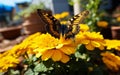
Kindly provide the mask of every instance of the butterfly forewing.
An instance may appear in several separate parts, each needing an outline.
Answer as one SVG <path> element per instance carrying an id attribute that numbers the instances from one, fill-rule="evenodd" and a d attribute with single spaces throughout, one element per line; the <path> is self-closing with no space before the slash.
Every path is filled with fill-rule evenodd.
<path id="1" fill-rule="evenodd" d="M 67 34 L 66 33 L 66 37 L 68 37 L 68 38 L 72 36 L 74 37 L 74 35 L 76 35 L 79 31 L 80 29 L 79 24 L 83 22 L 83 21 L 89 13 L 89 11 L 85 10 L 87 11 L 84 11 L 76 15 L 72 18 L 69 20 L 68 21 L 68 30 L 69 30 Z"/>
<path id="2" fill-rule="evenodd" d="M 89 13 L 90 12 L 86 10 L 76 15 L 72 18 L 69 20 L 68 21 L 68 25 L 77 25 L 83 22 L 83 21 Z"/>
<path id="3" fill-rule="evenodd" d="M 60 29 L 61 25 L 59 21 L 55 18 L 51 15 L 53 14 L 50 14 L 44 11 L 45 10 L 38 9 L 37 11 L 42 21 L 46 24 L 46 28 L 48 32 L 49 33 L 54 36 L 59 38 L 60 36 L 60 32 L 58 31 L 60 31 L 59 27 Z"/>

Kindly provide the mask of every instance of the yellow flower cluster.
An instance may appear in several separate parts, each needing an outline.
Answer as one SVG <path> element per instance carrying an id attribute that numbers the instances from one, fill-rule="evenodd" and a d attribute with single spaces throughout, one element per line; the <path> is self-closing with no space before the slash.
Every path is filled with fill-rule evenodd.
<path id="1" fill-rule="evenodd" d="M 103 36 L 99 34 L 101 33 L 97 32 L 80 32 L 80 33 L 76 35 L 76 39 L 75 39 L 78 43 L 83 44 L 85 45 L 88 50 L 94 50 L 95 47 L 100 48 L 98 49 L 103 50 L 105 45 L 105 42 Z"/>
<path id="2" fill-rule="evenodd" d="M 66 17 L 69 16 L 69 12 L 63 12 L 59 14 L 55 14 L 54 17 L 57 19 L 61 19 Z"/>
<path id="3" fill-rule="evenodd" d="M 108 22 L 104 21 L 98 21 L 97 23 L 98 27 L 101 27 L 106 28 L 108 26 Z"/>
<path id="4" fill-rule="evenodd" d="M 53 61 L 60 61 L 64 63 L 68 62 L 68 61 L 71 59 L 67 56 L 75 53 L 75 49 L 76 47 L 73 42 L 74 41 L 70 39 L 66 40 L 62 37 L 59 39 L 55 38 L 49 34 L 43 34 L 38 38 L 39 39 L 35 41 L 37 42 L 34 42 L 33 46 L 37 45 L 36 46 L 36 48 L 34 48 L 34 51 L 36 55 L 36 57 L 40 57 L 41 55 L 41 59 L 45 61 L 46 61 L 51 58 L 52 58 Z"/>
<path id="5" fill-rule="evenodd" d="M 46 34 L 36 33 L 32 35 L 31 35 L 24 40 L 19 44 L 14 46 L 12 49 L 5 52 L 1 54 L 0 55 L 0 72 L 4 72 L 5 71 L 9 68 L 11 67 L 15 67 L 20 62 L 19 57 L 23 56 L 26 60 L 27 58 L 23 55 L 28 54 L 32 54 L 44 61 L 51 59 L 56 62 L 59 61 L 63 63 L 67 63 L 70 59 L 70 55 L 75 53 L 76 52 L 76 48 L 78 45 L 79 44 L 84 44 L 87 49 L 88 50 L 92 51 L 96 49 L 94 48 L 99 48 L 100 50 L 104 50 L 104 47 L 106 47 L 106 49 L 111 50 L 113 48 L 119 51 L 120 49 L 120 41 L 118 40 L 112 40 L 104 39 L 100 32 L 89 32 L 89 28 L 88 25 L 84 24 L 80 24 L 80 32 L 75 36 L 74 40 L 70 38 L 71 39 L 65 39 L 61 34 L 61 37 L 60 38 L 56 38 L 47 33 Z M 117 62 L 120 62 L 120 57 L 115 55 L 115 54 L 107 52 L 103 53 L 100 55 L 104 57 L 102 59 L 103 61 L 109 69 L 114 70 L 119 70 L 120 64 Z M 91 70 L 92 72 L 92 68 L 88 68 Z M 12 60 L 9 60 L 10 59 Z"/>
<path id="6" fill-rule="evenodd" d="M 0 72 L 4 72 L 7 71 L 8 68 L 13 67 L 14 67 L 20 62 L 19 57 L 23 55 L 24 54 L 26 53 L 24 52 L 31 53 L 29 54 L 33 53 L 32 49 L 33 50 L 30 46 L 32 42 L 33 40 L 34 42 L 34 38 L 40 35 L 40 33 L 35 33 L 37 34 L 34 34 L 25 39 L 22 43 L 19 44 L 14 46 L 12 49 L 7 51 L 2 54 L 0 54 Z"/>
<path id="7" fill-rule="evenodd" d="M 115 49 L 119 51 L 120 51 L 120 40 L 113 40 L 105 39 L 106 43 L 106 46 L 108 50 Z"/>
<path id="8" fill-rule="evenodd" d="M 14 67 L 19 63 L 19 59 L 15 56 L 10 53 L 11 50 L 8 51 L 2 54 L 0 54 L 0 72 L 4 72 L 8 70 L 9 67 Z"/>
<path id="9" fill-rule="evenodd" d="M 120 67 L 120 57 L 114 54 L 109 52 L 106 52 L 101 54 L 103 57 L 102 59 L 104 63 L 105 63 L 107 67 L 113 71 L 118 71 Z"/>

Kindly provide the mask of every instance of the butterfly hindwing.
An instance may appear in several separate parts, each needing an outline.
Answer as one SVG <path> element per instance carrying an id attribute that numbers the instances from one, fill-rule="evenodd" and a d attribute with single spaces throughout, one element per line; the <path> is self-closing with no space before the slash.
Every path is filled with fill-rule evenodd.
<path id="1" fill-rule="evenodd" d="M 51 15 L 53 14 L 50 14 L 44 11 L 45 10 L 38 9 L 37 11 L 41 19 L 46 25 L 46 30 L 52 35 L 59 38 L 60 36 L 60 29 L 59 29 L 61 26 L 60 22 L 58 21 L 60 20 L 58 20 Z"/>

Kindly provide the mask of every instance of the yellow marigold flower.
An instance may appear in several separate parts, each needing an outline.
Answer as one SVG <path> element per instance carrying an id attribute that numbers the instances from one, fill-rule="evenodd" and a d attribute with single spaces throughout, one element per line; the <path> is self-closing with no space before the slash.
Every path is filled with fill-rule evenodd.
<path id="1" fill-rule="evenodd" d="M 47 50 L 48 49 L 52 49 L 57 45 L 58 39 L 57 39 L 53 37 L 49 34 L 43 34 L 37 38 L 32 45 L 33 46 L 35 46 L 34 50 L 35 49 L 34 51 L 36 52 L 37 50 L 39 52 L 40 51 L 41 53 Z M 40 50 L 38 50 L 39 48 Z M 38 41 L 39 41 L 39 42 L 38 43 Z"/>
<path id="2" fill-rule="evenodd" d="M 99 21 L 98 23 L 97 21 L 97 25 L 100 27 L 103 27 L 104 28 L 108 26 L 108 22 L 104 21 Z"/>
<path id="3" fill-rule="evenodd" d="M 57 19 L 61 19 L 61 14 L 56 14 L 53 16 Z"/>
<path id="4" fill-rule="evenodd" d="M 46 61 L 51 58 L 52 58 L 53 61 L 60 61 L 64 63 L 68 62 L 68 61 L 71 59 L 67 56 L 72 54 L 75 53 L 75 49 L 76 47 L 72 39 L 64 39 L 64 37 L 62 37 L 59 39 L 53 37 L 49 34 L 42 34 L 38 40 L 41 40 L 35 44 L 39 46 L 35 49 L 34 50 L 35 54 L 36 52 L 36 57 L 40 57 L 41 55 L 41 59 L 45 61 Z"/>
<path id="5" fill-rule="evenodd" d="M 120 16 L 119 18 L 118 16 L 116 20 L 119 22 L 120 22 Z"/>
<path id="6" fill-rule="evenodd" d="M 115 49 L 119 51 L 120 51 L 120 45 L 115 48 Z"/>
<path id="7" fill-rule="evenodd" d="M 115 49 L 120 51 L 120 40 L 111 40 L 107 39 L 105 40 L 106 42 L 106 46 L 108 50 Z"/>
<path id="8" fill-rule="evenodd" d="M 82 32 L 87 31 L 89 30 L 89 26 L 86 24 L 79 24 L 80 28 L 81 33 Z"/>
<path id="9" fill-rule="evenodd" d="M 104 57 L 102 59 L 103 61 L 109 69 L 116 71 L 118 71 L 120 67 L 120 57 L 114 54 L 109 52 L 104 52 L 106 53 L 102 53 L 100 54 Z"/>
<path id="10" fill-rule="evenodd" d="M 62 12 L 61 14 L 61 18 L 65 18 L 65 17 L 69 16 L 69 12 Z"/>
<path id="11" fill-rule="evenodd" d="M 78 42 L 76 43 L 83 44 L 84 44 L 88 50 L 94 50 L 95 47 L 99 48 L 101 50 L 105 49 L 104 48 L 105 42 L 103 36 L 99 34 L 101 33 L 97 32 L 82 32 L 84 33 L 80 33 L 76 35 L 76 39 L 74 39 Z"/>
<path id="12" fill-rule="evenodd" d="M 4 72 L 8 70 L 8 68 L 13 67 L 14 67 L 19 63 L 19 59 L 17 57 L 7 54 L 6 53 L 6 52 L 0 55 L 3 57 L 0 57 L 0 72 Z M 8 52 L 7 51 L 7 53 L 8 53 Z"/>
<path id="13" fill-rule="evenodd" d="M 7 71 L 8 68 L 11 67 L 15 67 L 19 62 L 19 57 L 25 53 L 26 52 L 29 54 L 33 54 L 33 47 L 32 49 L 31 45 L 34 41 L 36 37 L 37 38 L 39 35 L 40 37 L 40 33 L 36 33 L 32 35 L 31 35 L 25 39 L 22 43 L 19 44 L 14 46 L 12 49 L 7 51 L 2 54 L 0 54 L 1 63 L 0 66 L 0 72 Z"/>
<path id="14" fill-rule="evenodd" d="M 40 33 L 37 33 L 33 34 L 29 36 L 24 40 L 23 41 L 23 42 L 17 45 L 16 45 L 12 48 L 10 53 L 15 54 L 13 55 L 19 56 L 25 53 L 26 52 L 29 54 L 34 54 L 33 49 L 31 46 L 32 42 L 33 44 L 34 39 L 38 37 L 39 35 L 40 37 Z"/>
<path id="15" fill-rule="evenodd" d="M 57 19 L 62 19 L 68 16 L 69 16 L 69 12 L 63 12 L 59 14 L 56 14 L 53 16 Z"/>

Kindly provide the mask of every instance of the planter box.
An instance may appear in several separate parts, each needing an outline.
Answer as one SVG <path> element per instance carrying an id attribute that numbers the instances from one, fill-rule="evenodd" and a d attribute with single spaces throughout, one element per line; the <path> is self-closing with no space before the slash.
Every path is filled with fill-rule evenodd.
<path id="1" fill-rule="evenodd" d="M 120 39 L 120 26 L 112 26 L 111 28 L 112 34 L 112 38 L 115 39 Z"/>
<path id="2" fill-rule="evenodd" d="M 32 33 L 40 32 L 45 33 L 46 31 L 46 26 L 45 28 L 46 24 L 46 23 L 43 22 L 40 17 L 37 13 L 38 12 L 33 12 L 35 13 L 31 13 L 31 15 L 29 17 L 25 18 L 25 19 L 22 25 L 23 27 L 23 33 L 27 35 L 34 34 Z M 49 11 L 43 11 L 51 14 L 52 14 L 52 12 L 48 10 Z"/>
<path id="3" fill-rule="evenodd" d="M 45 27 L 45 25 L 41 22 L 37 20 L 38 21 L 31 21 L 31 22 L 28 20 L 27 20 L 22 24 L 23 28 L 23 34 L 28 35 L 38 32 L 46 32 Z"/>
<path id="4" fill-rule="evenodd" d="M 12 27 L 0 28 L 0 32 L 2 35 L 4 39 L 10 39 L 11 40 L 16 38 L 20 36 L 21 34 L 21 28 L 23 27 L 19 26 L 14 26 L 16 27 Z"/>

